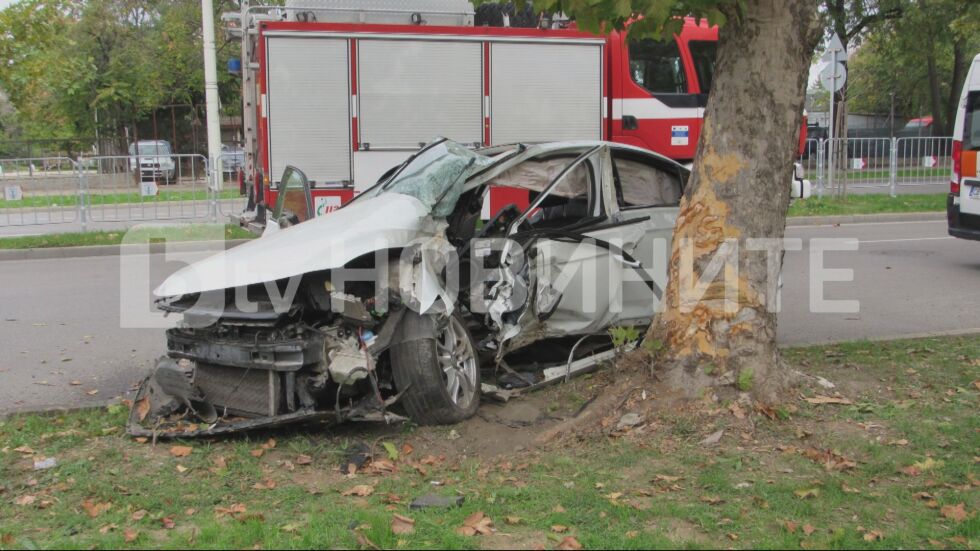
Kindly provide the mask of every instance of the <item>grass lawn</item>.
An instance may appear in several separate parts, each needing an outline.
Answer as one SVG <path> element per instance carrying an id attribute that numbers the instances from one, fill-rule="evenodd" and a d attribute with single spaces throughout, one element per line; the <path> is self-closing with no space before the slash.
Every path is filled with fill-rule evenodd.
<path id="1" fill-rule="evenodd" d="M 165 235 L 167 241 L 184 241 L 221 240 L 220 229 L 213 224 L 187 224 L 189 225 L 168 226 L 164 228 L 138 228 L 127 231 L 110 231 L 65 233 L 34 236 L 6 237 L 0 239 L 0 249 L 26 249 L 60 247 L 103 245 L 117 245 L 123 243 L 124 237 L 126 243 L 138 243 L 157 240 L 160 235 Z M 224 239 L 248 239 L 256 236 L 252 233 L 238 226 L 229 224 L 224 226 Z"/>
<path id="2" fill-rule="evenodd" d="M 947 194 L 927 194 L 903 195 L 893 198 L 886 194 L 854 194 L 843 199 L 827 197 L 821 199 L 814 196 L 808 199 L 795 201 L 791 204 L 788 215 L 789 217 L 799 216 L 854 215 L 863 214 L 927 212 L 945 211 Z"/>
<path id="3" fill-rule="evenodd" d="M 107 193 L 90 192 L 89 199 L 89 205 L 93 207 L 102 205 L 141 204 L 175 201 L 201 201 L 209 199 L 209 193 L 206 189 L 192 190 L 168 190 L 166 186 L 158 185 L 159 193 L 154 197 L 142 197 L 139 192 Z M 18 201 L 10 201 L 0 200 L 0 210 L 6 209 L 65 207 L 77 206 L 79 198 L 77 192 L 66 192 L 62 195 L 38 195 L 28 196 Z M 241 196 L 237 187 L 233 189 L 223 189 L 219 195 L 219 199 L 233 199 Z"/>
<path id="4" fill-rule="evenodd" d="M 917 180 L 926 181 L 941 179 L 947 177 L 950 172 L 950 166 L 935 167 L 931 168 L 917 166 L 913 167 L 901 168 L 896 170 L 896 176 L 898 180 L 913 181 Z M 842 176 L 840 172 L 835 174 L 835 180 L 842 178 L 849 181 L 876 180 L 888 181 L 891 173 L 889 168 L 879 169 L 865 169 L 857 170 L 848 168 Z M 815 182 L 817 176 L 817 170 L 810 170 L 806 176 Z M 882 162 L 887 166 L 887 160 Z"/>
<path id="5" fill-rule="evenodd" d="M 708 401 L 650 416 L 629 432 L 580 441 L 572 435 L 538 447 L 532 441 L 583 406 L 613 376 L 608 369 L 503 406 L 484 404 L 477 417 L 454 427 L 351 425 L 328 430 L 312 427 L 205 441 L 140 443 L 122 435 L 125 406 L 52 416 L 23 415 L 0 421 L 0 546 L 37 548 L 246 548 L 554 548 L 568 536 L 587 548 L 977 548 L 980 544 L 978 484 L 980 344 L 976 336 L 793 349 L 785 353 L 790 365 L 838 384 L 835 390 L 805 387 L 776 411 Z M 350 476 L 338 472 L 348 448 L 360 440 L 374 451 L 374 461 Z M 417 511 L 407 507 L 412 498 L 428 493 L 466 498 L 461 508 Z M 496 531 L 474 536 L 458 532 L 469 518 L 472 526 L 477 512 L 488 516 Z M 504 421 L 509 408 L 538 408 L 542 415 L 530 424 Z M 654 407 L 662 400 L 636 392 L 614 419 L 639 403 Z M 34 471 L 33 462 L 46 456 L 58 459 L 56 468 Z M 817 405 L 803 399 L 821 394 L 847 402 Z M 716 446 L 700 442 L 720 429 L 726 429 Z"/>

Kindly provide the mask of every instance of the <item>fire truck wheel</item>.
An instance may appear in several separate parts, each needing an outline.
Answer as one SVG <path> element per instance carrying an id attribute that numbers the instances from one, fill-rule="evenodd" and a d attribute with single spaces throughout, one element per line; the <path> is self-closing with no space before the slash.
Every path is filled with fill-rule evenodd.
<path id="1" fill-rule="evenodd" d="M 396 388 L 405 391 L 400 402 L 413 420 L 422 425 L 449 424 L 457 423 L 474 415 L 478 409 L 480 396 L 480 367 L 472 337 L 459 317 L 455 315 L 447 317 L 443 316 L 435 321 L 435 337 L 407 341 L 393 346 L 390 352 L 393 374 Z M 431 327 L 431 321 L 415 313 L 406 313 L 403 323 L 416 326 L 406 328 L 411 335 L 413 328 Z"/>

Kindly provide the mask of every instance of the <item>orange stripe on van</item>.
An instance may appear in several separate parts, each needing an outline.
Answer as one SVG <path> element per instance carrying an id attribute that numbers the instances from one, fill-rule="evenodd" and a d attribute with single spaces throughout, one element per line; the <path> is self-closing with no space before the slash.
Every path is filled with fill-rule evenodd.
<path id="1" fill-rule="evenodd" d="M 961 155 L 961 177 L 977 177 L 977 150 L 970 150 L 968 151 L 963 151 Z"/>

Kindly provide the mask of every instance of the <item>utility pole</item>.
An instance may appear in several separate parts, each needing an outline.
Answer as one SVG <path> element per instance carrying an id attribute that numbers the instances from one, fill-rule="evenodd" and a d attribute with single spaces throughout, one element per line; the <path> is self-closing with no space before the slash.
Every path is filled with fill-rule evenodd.
<path id="1" fill-rule="evenodd" d="M 211 188 L 219 191 L 222 181 L 220 120 L 219 118 L 219 102 L 217 78 L 217 68 L 213 0 L 202 0 L 202 17 L 203 33 L 207 128 L 209 163 L 212 179 Z"/>

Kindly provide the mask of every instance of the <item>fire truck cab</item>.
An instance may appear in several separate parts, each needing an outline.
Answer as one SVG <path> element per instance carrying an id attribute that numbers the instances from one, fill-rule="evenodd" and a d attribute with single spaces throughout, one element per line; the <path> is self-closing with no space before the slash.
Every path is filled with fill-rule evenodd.
<path id="1" fill-rule="evenodd" d="M 262 7 L 243 2 L 241 15 L 223 18 L 243 39 L 246 158 L 245 180 L 251 184 L 249 204 L 261 211 L 275 203 L 280 176 L 288 165 L 301 168 L 311 180 L 311 217 L 329 212 L 370 186 L 429 140 L 440 135 L 477 148 L 510 143 L 576 140 L 607 140 L 642 147 L 684 163 L 693 159 L 710 88 L 718 29 L 688 17 L 678 35 L 663 41 L 648 39 L 627 41 L 623 31 L 600 36 L 579 31 L 558 16 L 542 19 L 535 28 L 474 26 L 474 9 L 468 0 L 287 0 L 284 7 Z M 527 199 L 495 189 L 485 214 L 489 216 L 495 204 L 524 203 Z"/>

